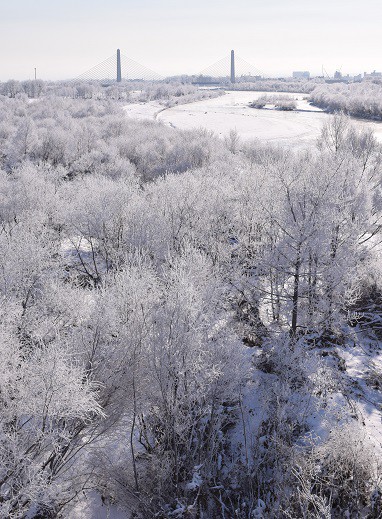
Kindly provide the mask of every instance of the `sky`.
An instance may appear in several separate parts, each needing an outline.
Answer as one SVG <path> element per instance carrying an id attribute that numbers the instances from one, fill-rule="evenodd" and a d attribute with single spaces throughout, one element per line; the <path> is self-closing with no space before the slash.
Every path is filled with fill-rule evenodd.
<path id="1" fill-rule="evenodd" d="M 382 0 L 141 0 L 0 0 L 0 81 L 11 79 L 33 79 L 35 67 L 39 78 L 56 80 L 74 78 L 116 53 L 118 47 L 124 55 L 163 75 L 196 74 L 229 54 L 231 49 L 264 75 L 272 77 L 290 75 L 295 70 L 308 70 L 315 75 L 321 74 L 322 65 L 330 76 L 338 69 L 344 74 L 376 70 L 382 70 L 381 38 Z"/>

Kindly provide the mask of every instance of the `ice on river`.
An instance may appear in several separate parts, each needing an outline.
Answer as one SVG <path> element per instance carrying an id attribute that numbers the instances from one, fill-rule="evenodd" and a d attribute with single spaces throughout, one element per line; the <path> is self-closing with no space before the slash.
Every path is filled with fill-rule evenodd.
<path id="1" fill-rule="evenodd" d="M 240 137 L 246 140 L 255 139 L 294 148 L 303 148 L 314 146 L 324 124 L 328 119 L 329 115 L 310 105 L 303 94 L 286 93 L 246 92 L 229 91 L 226 95 L 189 104 L 171 107 L 157 114 L 157 119 L 173 127 L 182 129 L 205 128 L 222 137 L 228 134 L 231 129 L 236 129 Z M 249 103 L 261 96 L 284 95 L 297 100 L 298 111 L 289 112 L 267 109 L 256 109 L 248 107 Z M 375 131 L 377 139 L 382 142 L 382 123 L 353 120 L 355 125 L 361 127 L 370 127 Z"/>

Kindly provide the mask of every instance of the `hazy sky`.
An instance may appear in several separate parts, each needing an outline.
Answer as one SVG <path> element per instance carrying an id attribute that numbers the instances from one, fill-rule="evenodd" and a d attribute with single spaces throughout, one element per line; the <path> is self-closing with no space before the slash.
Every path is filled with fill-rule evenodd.
<path id="1" fill-rule="evenodd" d="M 197 73 L 235 49 L 236 54 L 254 65 L 265 74 L 273 76 L 290 74 L 294 70 L 309 70 L 313 73 L 320 73 L 322 64 L 330 74 L 341 67 L 343 74 L 382 69 L 381 34 L 382 0 L 175 0 L 0 0 L 0 80 L 33 78 L 36 66 L 38 78 L 47 79 L 63 79 L 75 77 L 112 55 L 118 47 L 126 55 L 163 75 L 186 73 Z"/>

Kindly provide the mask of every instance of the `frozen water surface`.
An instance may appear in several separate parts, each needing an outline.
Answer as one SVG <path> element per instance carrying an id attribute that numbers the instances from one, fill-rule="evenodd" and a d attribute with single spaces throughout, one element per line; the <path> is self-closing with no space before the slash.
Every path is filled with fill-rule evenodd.
<path id="1" fill-rule="evenodd" d="M 306 99 L 306 94 L 275 92 L 247 92 L 227 91 L 226 95 L 216 98 L 170 108 L 157 113 L 157 119 L 173 127 L 182 129 L 205 128 L 223 137 L 228 134 L 230 130 L 236 129 L 241 138 L 248 140 L 256 138 L 266 142 L 277 143 L 287 147 L 298 148 L 304 148 L 314 146 L 322 128 L 329 116 L 317 108 L 309 105 Z M 270 109 L 255 109 L 248 106 L 252 101 L 263 95 L 269 96 L 276 95 L 283 95 L 297 100 L 298 111 L 289 112 Z M 353 124 L 361 128 L 372 128 L 378 140 L 382 142 L 382 124 L 380 123 L 353 119 Z M 131 111 L 130 116 L 135 116 Z"/>

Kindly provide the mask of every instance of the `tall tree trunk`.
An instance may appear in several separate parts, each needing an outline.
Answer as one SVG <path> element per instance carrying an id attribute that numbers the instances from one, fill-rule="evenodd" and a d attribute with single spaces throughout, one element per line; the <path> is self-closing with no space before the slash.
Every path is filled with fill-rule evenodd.
<path id="1" fill-rule="evenodd" d="M 292 301 L 293 305 L 292 312 L 291 333 L 292 337 L 296 335 L 297 328 L 298 312 L 299 289 L 300 281 L 301 254 L 301 243 L 298 243 L 297 254 L 296 260 L 294 266 L 294 273 L 293 294 Z"/>

